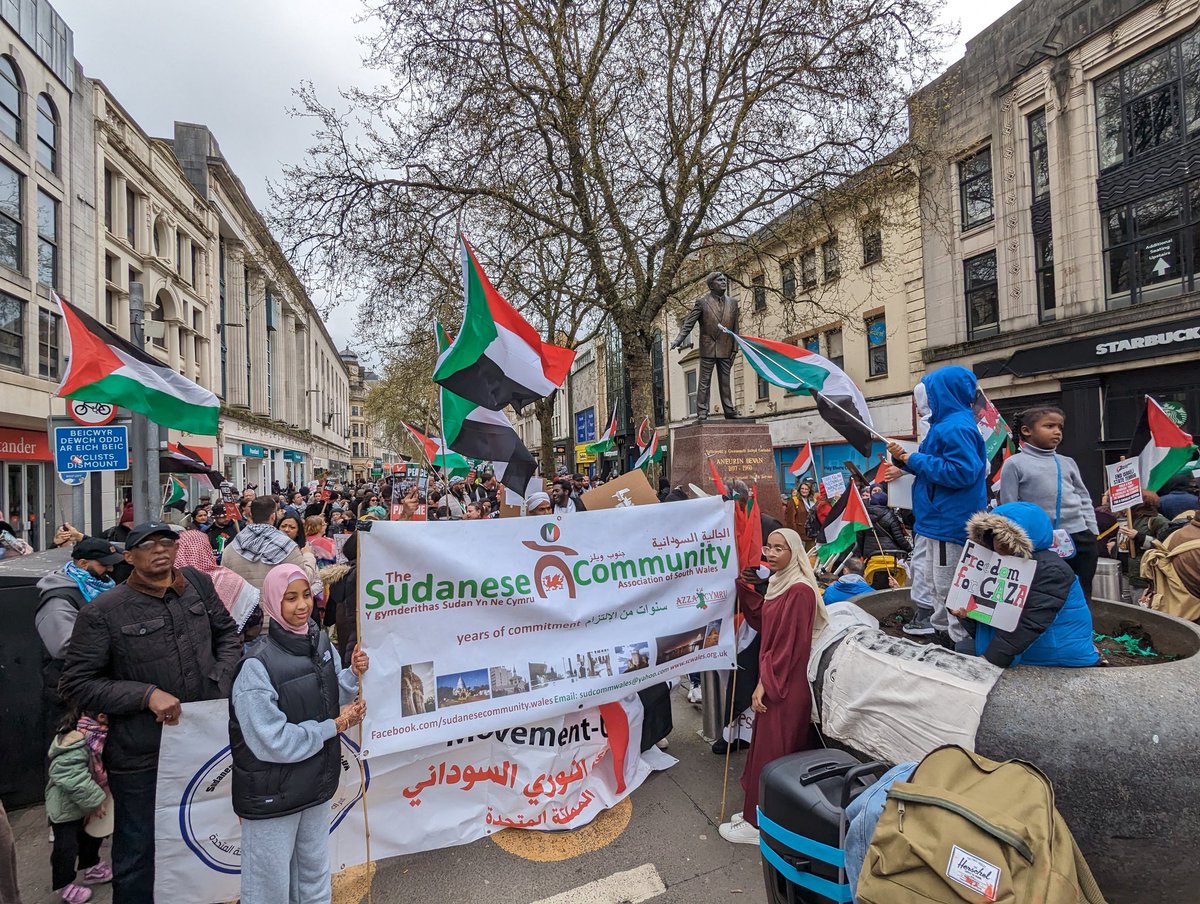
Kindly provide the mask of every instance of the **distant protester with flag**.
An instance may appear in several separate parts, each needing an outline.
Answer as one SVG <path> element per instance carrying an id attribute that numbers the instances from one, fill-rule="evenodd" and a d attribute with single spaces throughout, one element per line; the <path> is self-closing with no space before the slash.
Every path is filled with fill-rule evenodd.
<path id="1" fill-rule="evenodd" d="M 1037 406 L 1022 411 L 1016 423 L 1021 446 L 1020 452 L 1004 461 L 1000 476 L 999 503 L 1004 504 L 1021 501 L 1037 504 L 1050 519 L 1055 532 L 1066 532 L 1070 542 L 1057 543 L 1056 550 L 1074 552 L 1066 557 L 1089 603 L 1092 597 L 1092 585 L 1098 558 L 1096 538 L 1098 528 L 1093 503 L 1075 461 L 1057 452 L 1065 431 L 1065 414 L 1061 409 L 1051 406 Z"/>
<path id="2" fill-rule="evenodd" d="M 911 635 L 924 636 L 940 631 L 948 633 L 955 645 L 965 643 L 969 635 L 958 619 L 948 614 L 945 603 L 954 572 L 967 536 L 967 522 L 974 514 L 986 508 L 988 466 L 984 442 L 973 414 L 978 384 L 975 375 L 964 367 L 951 365 L 928 374 L 921 380 L 930 410 L 930 427 L 917 452 L 910 454 L 896 441 L 887 447 L 895 464 L 916 476 L 912 490 L 914 525 L 914 555 L 921 557 L 922 565 L 913 576 L 912 599 L 918 610 L 915 619 L 902 630 Z"/>

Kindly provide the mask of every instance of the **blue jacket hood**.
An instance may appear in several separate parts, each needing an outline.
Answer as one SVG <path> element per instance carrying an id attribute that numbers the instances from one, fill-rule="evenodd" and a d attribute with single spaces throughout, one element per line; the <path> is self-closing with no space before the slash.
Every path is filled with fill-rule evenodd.
<path id="1" fill-rule="evenodd" d="M 977 392 L 977 379 L 972 372 L 960 366 L 950 365 L 939 369 L 925 376 L 921 381 L 925 388 L 931 413 L 930 424 L 936 424 L 955 412 L 964 411 L 972 411 Z"/>
<path id="2" fill-rule="evenodd" d="M 990 514 L 991 518 L 1001 517 L 1014 524 L 1022 530 L 1032 544 L 1033 551 L 1048 549 L 1053 545 L 1053 525 L 1050 519 L 1038 505 L 1028 502 L 1014 502 L 997 506 Z"/>

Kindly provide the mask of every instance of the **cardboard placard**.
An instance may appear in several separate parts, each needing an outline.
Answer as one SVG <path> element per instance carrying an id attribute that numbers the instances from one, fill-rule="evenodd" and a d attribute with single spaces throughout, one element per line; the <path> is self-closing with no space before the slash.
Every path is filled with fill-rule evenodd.
<path id="1" fill-rule="evenodd" d="M 842 495 L 846 489 L 845 477 L 840 471 L 822 478 L 821 484 L 827 499 L 831 500 Z"/>
<path id="2" fill-rule="evenodd" d="M 996 553 L 969 539 L 964 546 L 946 602 L 947 608 L 953 610 L 966 609 L 968 617 L 1003 631 L 1013 631 L 1019 623 L 1036 569 L 1035 560 Z"/>
<path id="3" fill-rule="evenodd" d="M 587 511 L 658 503 L 658 495 L 650 485 L 643 471 L 638 468 L 607 482 L 600 487 L 588 491 L 580 497 Z"/>
<path id="4" fill-rule="evenodd" d="M 912 489 L 915 482 L 915 475 L 905 472 L 902 476 L 887 483 L 888 501 L 889 507 L 912 510 Z M 910 455 L 918 449 L 918 443 L 902 440 L 895 440 Z"/>
<path id="5" fill-rule="evenodd" d="M 1108 494 L 1110 510 L 1114 514 L 1128 510 L 1144 501 L 1140 479 L 1138 459 L 1132 458 L 1106 465 L 1106 470 L 1109 487 Z"/>
<path id="6" fill-rule="evenodd" d="M 502 488 L 497 497 L 500 518 L 521 517 L 521 505 L 511 503 L 510 494 L 506 488 Z M 544 478 L 533 477 L 527 487 L 527 499 L 529 494 L 539 491 L 548 492 Z M 511 493 L 512 498 L 520 498 L 519 494 Z"/>

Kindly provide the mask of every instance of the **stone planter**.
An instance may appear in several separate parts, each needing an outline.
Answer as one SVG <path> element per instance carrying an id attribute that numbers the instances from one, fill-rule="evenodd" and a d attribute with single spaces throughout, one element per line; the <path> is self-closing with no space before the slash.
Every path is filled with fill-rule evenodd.
<path id="1" fill-rule="evenodd" d="M 1200 717 L 1197 713 L 1200 679 L 1200 629 L 1195 624 L 1123 603 L 1094 601 L 1093 612 L 1097 631 L 1115 635 L 1120 620 L 1141 623 L 1160 652 L 1183 657 L 1176 662 L 1143 666 L 1070 669 L 1019 667 L 1007 669 L 989 696 L 977 737 L 977 751 L 992 759 L 1025 759 L 1042 770 L 1053 781 L 1058 805 L 1111 904 L 1139 904 L 1200 899 L 1200 863 L 1194 855 L 1200 847 Z M 907 589 L 870 594 L 853 600 L 873 615 L 882 618 L 909 601 Z"/>

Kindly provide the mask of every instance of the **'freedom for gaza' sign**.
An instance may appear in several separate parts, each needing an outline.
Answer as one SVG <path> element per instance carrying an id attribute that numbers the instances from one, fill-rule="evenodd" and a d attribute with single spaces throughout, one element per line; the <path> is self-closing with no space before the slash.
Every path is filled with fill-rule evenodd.
<path id="1" fill-rule="evenodd" d="M 733 608 L 737 567 L 731 504 L 716 498 L 555 516 L 464 522 L 377 522 L 360 540 L 358 579 L 362 645 L 373 660 L 362 686 L 369 710 L 364 725 L 364 754 L 371 756 L 510 727 L 534 718 L 548 718 L 619 699 L 634 691 L 689 672 L 734 667 Z"/>

